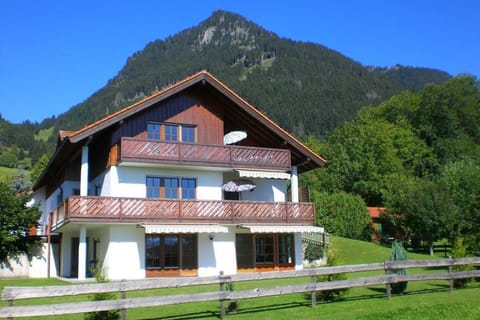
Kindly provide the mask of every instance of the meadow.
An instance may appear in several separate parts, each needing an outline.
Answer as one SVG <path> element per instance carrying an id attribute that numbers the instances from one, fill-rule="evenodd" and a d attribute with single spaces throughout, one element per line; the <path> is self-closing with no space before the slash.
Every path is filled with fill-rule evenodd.
<path id="1" fill-rule="evenodd" d="M 236 311 L 228 314 L 226 319 L 358 319 L 362 320 L 373 319 L 397 319 L 401 320 L 414 319 L 480 319 L 480 306 L 478 302 L 480 294 L 480 282 L 474 280 L 464 289 L 457 289 L 450 293 L 448 281 L 423 281 L 408 283 L 407 292 L 402 295 L 395 295 L 389 300 L 385 297 L 385 286 L 350 289 L 341 301 L 319 303 L 315 308 L 311 308 L 309 294 L 296 294 L 274 297 L 240 300 Z M 128 319 L 156 319 L 160 320 L 195 319 L 219 319 L 219 302 L 203 302 L 151 308 L 133 309 L 128 310 Z M 341 264 L 354 264 L 380 262 L 390 258 L 390 248 L 365 242 L 333 237 L 332 242 Z M 219 290 L 216 286 L 199 286 L 195 287 L 153 290 L 140 292 L 129 292 L 127 297 L 137 297 L 163 294 L 167 295 L 185 293 L 190 293 Z M 234 290 L 244 290 L 259 287 L 278 286 L 310 281 L 308 279 L 283 279 L 277 280 L 237 283 Z M 9 280 L 0 280 L 0 289 L 6 286 L 67 284 L 58 279 L 11 279 Z M 82 314 L 52 317 L 39 317 L 34 319 L 84 319 Z M 53 299 L 36 299 L 32 301 L 18 301 L 17 305 L 51 303 Z M 438 257 L 409 253 L 408 259 L 434 259 Z M 61 301 L 66 302 L 91 299 L 85 295 L 84 297 L 63 297 Z M 351 278 L 362 276 L 376 275 L 380 272 L 366 272 L 359 274 L 349 274 Z M 411 272 L 439 272 L 439 270 L 418 269 Z M 7 305 L 4 300 L 1 305 Z"/>

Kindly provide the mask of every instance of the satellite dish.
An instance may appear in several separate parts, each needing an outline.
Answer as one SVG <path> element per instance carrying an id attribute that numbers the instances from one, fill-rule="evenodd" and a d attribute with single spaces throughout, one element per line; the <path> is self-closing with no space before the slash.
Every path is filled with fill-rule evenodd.
<path id="1" fill-rule="evenodd" d="M 231 131 L 224 136 L 223 141 L 225 145 L 228 145 L 236 143 L 246 138 L 247 137 L 247 133 L 243 131 Z"/>

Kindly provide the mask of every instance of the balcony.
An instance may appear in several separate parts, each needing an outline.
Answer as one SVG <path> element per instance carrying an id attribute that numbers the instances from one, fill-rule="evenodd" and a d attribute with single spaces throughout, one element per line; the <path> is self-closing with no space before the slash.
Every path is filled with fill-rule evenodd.
<path id="1" fill-rule="evenodd" d="M 244 201 L 168 200 L 137 198 L 102 197 L 92 196 L 71 196 L 53 212 L 52 230 L 56 230 L 67 222 L 148 223 L 208 223 L 231 224 L 254 223 L 274 223 L 313 224 L 315 219 L 315 211 L 313 203 L 272 202 Z"/>
<path id="2" fill-rule="evenodd" d="M 207 166 L 227 167 L 234 168 L 247 168 L 265 170 L 279 170 L 286 171 L 290 170 L 291 162 L 290 150 L 224 145 L 207 145 L 184 143 L 159 141 L 122 137 L 121 142 L 119 160 L 122 162 L 144 162 L 168 164 L 186 165 Z"/>

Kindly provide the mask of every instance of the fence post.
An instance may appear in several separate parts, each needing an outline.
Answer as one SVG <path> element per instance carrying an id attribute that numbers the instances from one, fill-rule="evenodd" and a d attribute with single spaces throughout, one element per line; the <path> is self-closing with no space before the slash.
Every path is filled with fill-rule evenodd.
<path id="1" fill-rule="evenodd" d="M 317 303 L 316 298 L 316 291 L 314 290 L 312 291 L 311 292 L 311 307 L 313 308 L 315 307 Z M 311 283 L 314 285 L 317 281 L 317 277 L 316 275 L 312 275 L 311 278 Z"/>
<path id="2" fill-rule="evenodd" d="M 121 295 L 121 299 L 126 299 L 126 293 L 125 286 L 126 288 L 125 281 L 123 278 L 121 286 L 121 290 L 120 295 Z M 127 310 L 128 309 L 124 308 L 122 309 L 121 310 L 121 319 L 123 320 L 127 320 Z"/>
<path id="3" fill-rule="evenodd" d="M 225 301 L 222 296 L 220 303 L 220 307 L 221 319 L 224 320 L 226 319 L 226 312 L 225 305 Z M 220 277 L 219 275 L 220 281 L 220 291 L 222 294 L 225 290 L 225 283 L 223 278 L 224 272 L 222 271 L 220 271 Z"/>
<path id="4" fill-rule="evenodd" d="M 452 263 L 452 256 L 449 256 L 450 262 L 449 267 L 448 265 L 449 282 L 449 289 L 451 293 L 453 290 L 454 284 L 453 286 L 452 270 L 453 272 Z"/>
<path id="5" fill-rule="evenodd" d="M 13 307 L 14 303 L 14 300 L 13 299 L 9 299 L 8 301 L 8 305 L 11 307 Z M 13 317 L 9 317 L 6 319 L 10 320 L 13 320 Z"/>
<path id="6" fill-rule="evenodd" d="M 386 286 L 386 290 L 387 300 L 390 300 L 391 298 L 391 286 L 390 282 L 387 282 Z M 385 275 L 388 275 L 388 267 L 387 262 L 388 261 L 384 260 L 384 265 Z"/>

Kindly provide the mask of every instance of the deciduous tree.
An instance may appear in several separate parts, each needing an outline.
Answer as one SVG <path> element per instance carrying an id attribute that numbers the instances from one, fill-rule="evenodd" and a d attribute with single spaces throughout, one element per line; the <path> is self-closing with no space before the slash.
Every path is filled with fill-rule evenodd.
<path id="1" fill-rule="evenodd" d="M 33 226 L 37 226 L 38 220 L 41 214 L 37 207 L 33 206 L 29 206 L 30 196 L 26 193 L 16 193 L 4 183 L 0 183 L 0 266 L 8 265 L 8 258 L 16 258 L 23 253 L 31 257 L 33 245 L 39 241 L 34 238 L 28 236 L 28 229 Z"/>

